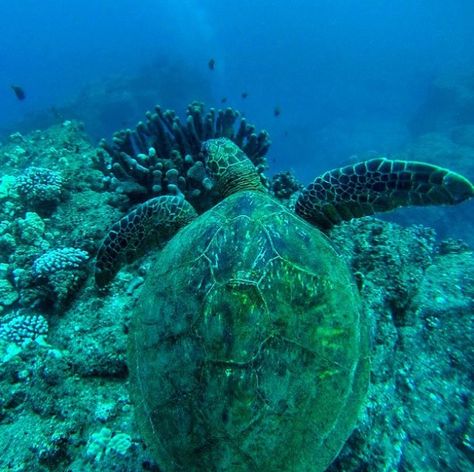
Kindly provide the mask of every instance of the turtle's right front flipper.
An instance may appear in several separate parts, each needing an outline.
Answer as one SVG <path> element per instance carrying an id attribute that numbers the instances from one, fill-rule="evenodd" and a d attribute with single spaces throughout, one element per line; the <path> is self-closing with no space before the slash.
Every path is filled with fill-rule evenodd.
<path id="1" fill-rule="evenodd" d="M 320 228 L 327 229 L 342 221 L 392 210 L 404 206 L 421 206 L 447 204 L 451 205 L 459 203 L 474 196 L 474 186 L 464 177 L 447 169 L 426 163 L 413 161 L 392 160 L 379 158 L 366 161 L 329 171 L 318 177 L 303 191 L 297 201 L 295 211 L 302 217 Z"/>
<path id="2" fill-rule="evenodd" d="M 178 229 L 193 220 L 197 215 L 194 209 L 184 198 L 177 196 L 160 196 L 147 201 L 136 208 L 113 225 L 103 241 L 97 254 L 95 268 L 95 279 L 98 286 L 103 287 L 113 279 L 123 262 L 130 262 L 138 257 L 150 246 L 158 243 L 173 235 Z"/>

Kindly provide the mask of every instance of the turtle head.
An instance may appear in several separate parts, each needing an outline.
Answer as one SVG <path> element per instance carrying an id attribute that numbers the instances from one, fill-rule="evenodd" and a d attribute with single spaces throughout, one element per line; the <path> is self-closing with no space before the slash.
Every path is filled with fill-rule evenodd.
<path id="1" fill-rule="evenodd" d="M 203 143 L 201 149 L 204 156 L 204 161 L 209 175 L 219 193 L 224 197 L 237 192 L 247 190 L 253 190 L 262 191 L 264 190 L 259 173 L 253 163 L 239 147 L 239 146 L 229 139 L 225 138 L 209 139 Z"/>

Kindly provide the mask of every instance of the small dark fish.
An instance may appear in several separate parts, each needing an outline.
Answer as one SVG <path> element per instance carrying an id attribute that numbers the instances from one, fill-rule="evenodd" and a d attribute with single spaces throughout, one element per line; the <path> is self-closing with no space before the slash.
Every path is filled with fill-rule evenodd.
<path id="1" fill-rule="evenodd" d="M 227 101 L 227 97 L 223 97 L 221 100 L 221 103 L 226 103 Z"/>
<path id="2" fill-rule="evenodd" d="M 281 110 L 279 106 L 276 106 L 273 111 L 274 116 L 277 117 L 281 114 Z"/>
<path id="3" fill-rule="evenodd" d="M 214 59 L 212 58 L 211 58 L 208 63 L 208 66 L 210 70 L 214 70 L 215 69 L 215 65 L 216 63 Z"/>
<path id="4" fill-rule="evenodd" d="M 241 95 L 242 99 L 244 99 L 248 97 L 248 93 L 246 92 L 242 92 Z"/>
<path id="5" fill-rule="evenodd" d="M 15 94 L 18 100 L 24 100 L 26 97 L 26 95 L 24 91 L 21 86 L 15 85 L 11 85 L 11 87 Z"/>

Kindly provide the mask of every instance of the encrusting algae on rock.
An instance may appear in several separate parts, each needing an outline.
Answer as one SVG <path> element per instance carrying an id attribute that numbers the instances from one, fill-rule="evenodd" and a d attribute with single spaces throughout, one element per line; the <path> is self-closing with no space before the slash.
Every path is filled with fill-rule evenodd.
<path id="1" fill-rule="evenodd" d="M 153 387 L 138 374 L 142 368 L 181 371 L 175 382 L 163 374 L 158 394 L 190 408 L 195 402 L 204 414 L 200 424 L 221 426 L 194 432 L 187 443 L 191 423 L 173 423 L 173 409 L 160 406 L 154 413 L 156 434 L 165 435 L 179 426 L 179 432 L 167 441 L 202 446 L 180 457 L 181 462 L 198 458 L 208 471 L 218 453 L 230 469 L 240 460 L 241 470 L 258 460 L 284 464 L 294 459 L 291 448 L 280 447 L 271 457 L 259 453 L 259 441 L 271 441 L 270 429 L 259 431 L 259 426 L 272 425 L 289 434 L 296 425 L 288 420 L 288 412 L 301 414 L 297 423 L 300 427 L 287 443 L 304 445 L 315 431 L 305 425 L 303 398 L 290 394 L 312 380 L 328 391 L 339 386 L 347 392 L 360 392 L 349 413 L 335 394 L 347 422 L 319 465 L 322 471 L 342 445 L 342 450 L 328 470 L 397 469 L 401 462 L 413 470 L 438 470 L 448 462 L 453 469 L 468 470 L 472 430 L 465 400 L 472 388 L 470 348 L 473 336 L 465 329 L 474 310 L 473 253 L 466 246 L 436 242 L 432 231 L 420 227 L 404 228 L 367 217 L 337 225 L 327 232 L 338 253 L 331 246 L 326 237 L 295 215 L 290 203 L 296 199 L 299 184 L 292 179 L 280 177 L 273 186 L 263 173 L 265 162 L 254 161 L 262 190 L 241 191 L 220 202 L 214 176 L 208 174 L 204 154 L 194 153 L 182 167 L 172 167 L 161 173 L 161 190 L 139 184 L 148 190 L 137 193 L 124 191 L 136 176 L 130 170 L 122 180 L 103 164 L 77 123 L 65 122 L 63 125 L 25 135 L 15 134 L 1 149 L 0 278 L 11 292 L 0 307 L 0 470 L 156 470 L 173 454 L 157 451 L 151 434 L 133 420 L 138 405 L 139 419 L 149 414 L 140 396 Z M 194 190 L 199 189 L 203 198 L 193 223 L 186 225 L 161 251 L 142 250 L 142 258 L 119 271 L 107 289 L 96 290 L 91 263 L 107 230 L 133 209 L 134 201 L 146 206 L 150 198 L 201 200 Z M 16 182 L 29 168 L 42 168 L 61 176 L 60 196 L 45 214 L 18 193 Z M 159 332 L 161 361 L 136 344 L 127 360 L 127 339 L 154 346 L 151 329 L 140 340 L 138 317 L 131 324 L 130 313 L 150 314 L 143 303 L 158 303 L 154 297 L 164 289 L 159 320 L 153 319 L 152 329 Z M 349 312 L 334 308 L 335 318 L 327 318 L 309 299 L 320 294 L 328 307 L 337 292 L 359 299 L 351 273 L 358 273 L 360 300 L 350 305 L 362 328 L 350 322 Z M 212 402 L 211 392 L 221 392 L 209 409 L 187 390 L 183 373 L 199 370 L 203 375 L 195 388 L 210 395 L 202 400 Z M 318 239 L 332 263 L 316 251 L 297 261 L 302 237 L 310 245 Z M 251 441 L 239 445 L 219 432 L 240 430 L 242 439 L 246 433 Z M 370 335 L 371 381 L 365 401 L 368 347 L 364 332 Z M 195 272 L 184 275 L 176 261 L 196 260 Z M 59 285 L 68 270 L 75 283 L 64 289 Z M 338 270 L 348 279 L 344 287 L 336 288 Z M 199 179 L 186 174 L 198 161 Z M 182 304 L 184 317 L 179 322 L 174 304 Z M 246 405 L 253 404 L 262 414 L 252 417 Z M 342 332 L 351 334 L 352 343 L 340 343 Z M 149 156 L 149 143 L 136 150 Z M 332 173 L 327 174 L 331 183 L 342 181 Z M 14 343 L 29 332 L 31 341 Z M 239 134 L 228 125 L 229 139 Z M 148 162 L 128 150 L 131 159 Z M 326 320 L 315 327 L 311 317 Z M 357 172 L 357 184 L 368 184 Z M 158 276 L 168 266 L 169 278 Z M 424 411 L 430 411 L 430 421 L 427 427 Z M 127 382 L 132 381 L 132 405 Z M 204 438 L 216 439 L 212 443 L 200 444 Z M 188 299 L 176 287 L 189 291 Z M 351 211 L 365 203 L 357 200 Z M 154 118 L 146 123 L 150 132 Z"/>

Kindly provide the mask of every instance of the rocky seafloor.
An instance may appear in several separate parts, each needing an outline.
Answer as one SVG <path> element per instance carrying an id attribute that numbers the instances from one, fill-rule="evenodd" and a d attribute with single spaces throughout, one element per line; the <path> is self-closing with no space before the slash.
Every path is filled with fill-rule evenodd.
<path id="1" fill-rule="evenodd" d="M 61 125 L 26 135 L 14 134 L 0 146 L 1 179 L 0 192 L 0 471 L 159 471 L 137 431 L 128 392 L 126 347 L 129 319 L 156 250 L 119 272 L 109 291 L 99 294 L 92 275 L 94 255 L 106 229 L 124 214 L 120 199 L 113 189 L 104 185 L 104 174 L 97 166 L 97 151 L 84 134 L 80 124 L 68 120 Z M 419 225 L 406 228 L 372 218 L 365 218 L 335 227 L 330 237 L 345 256 L 360 282 L 363 299 L 370 321 L 372 345 L 372 373 L 368 397 L 354 431 L 330 471 L 465 471 L 474 469 L 473 370 L 474 259 L 472 249 L 460 240 L 438 241 L 433 230 Z"/>

